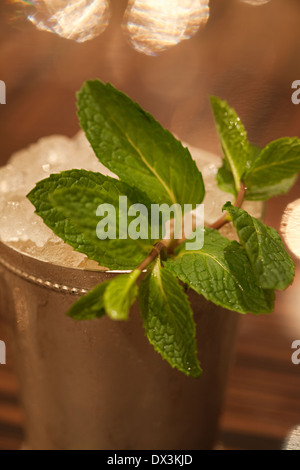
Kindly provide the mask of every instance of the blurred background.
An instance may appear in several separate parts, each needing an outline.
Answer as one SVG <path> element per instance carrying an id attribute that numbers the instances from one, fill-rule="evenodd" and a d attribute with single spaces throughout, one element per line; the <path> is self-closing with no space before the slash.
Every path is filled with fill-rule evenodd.
<path id="1" fill-rule="evenodd" d="M 47 135 L 58 134 L 72 136 L 79 130 L 75 105 L 75 93 L 86 79 L 98 78 L 112 83 L 138 102 L 181 139 L 193 145 L 221 154 L 208 99 L 211 93 L 227 100 L 241 116 L 252 142 L 262 146 L 282 136 L 300 136 L 300 106 L 292 103 L 292 82 L 300 80 L 299 37 L 300 2 L 295 0 L 244 1 L 240 0 L 180 1 L 161 1 L 159 9 L 156 1 L 133 0 L 128 4 L 127 0 L 98 1 L 98 15 L 90 17 L 71 7 L 78 2 L 84 10 L 87 0 L 75 0 L 68 10 L 58 14 L 64 1 L 59 0 L 40 2 L 2 0 L 0 6 L 0 79 L 6 83 L 6 105 L 0 105 L 0 165 L 5 164 L 12 153 Z M 220 425 L 219 447 L 227 449 L 280 449 L 287 435 L 294 426 L 300 423 L 300 366 L 292 363 L 292 342 L 300 339 L 300 264 L 293 252 L 297 273 L 293 286 L 277 295 L 275 312 L 269 316 L 255 317 L 248 315 L 241 318 L 234 365 L 231 374 L 226 401 Z M 8 344 L 8 365 L 0 367 L 0 449 L 19 449 L 23 437 L 23 419 L 18 400 L 18 387 Z M 289 204 L 300 198 L 300 180 L 288 195 L 276 198 L 267 204 L 266 223 L 280 229 L 283 214 Z M 5 311 L 0 313 L 0 339 L 5 341 Z M 299 230 L 289 248 L 299 253 Z"/>

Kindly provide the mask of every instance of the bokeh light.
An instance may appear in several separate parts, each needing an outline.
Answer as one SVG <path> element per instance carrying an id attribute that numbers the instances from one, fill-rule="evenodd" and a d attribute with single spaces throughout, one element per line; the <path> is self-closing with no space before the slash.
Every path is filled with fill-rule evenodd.
<path id="1" fill-rule="evenodd" d="M 13 3 L 22 3 L 25 7 L 31 6 L 28 14 L 28 18 L 38 29 L 54 33 L 62 37 L 80 42 L 84 42 L 93 39 L 99 35 L 105 30 L 109 23 L 110 17 L 110 4 L 108 0 L 45 0 L 21 1 Z"/>
<path id="2" fill-rule="evenodd" d="M 269 0 L 240 0 L 241 2 L 256 6 L 257 6 L 268 3 L 271 1 Z"/>
<path id="3" fill-rule="evenodd" d="M 281 224 L 281 231 L 286 242 L 290 250 L 300 259 L 300 199 L 298 199 L 288 205 L 285 210 L 283 216 Z"/>
<path id="4" fill-rule="evenodd" d="M 209 20 L 209 0 L 130 0 L 124 17 L 123 28 L 128 35 L 133 46 L 138 51 L 150 55 L 155 55 L 164 50 L 179 43 L 183 40 L 188 39 L 198 32 L 196 31 Z"/>

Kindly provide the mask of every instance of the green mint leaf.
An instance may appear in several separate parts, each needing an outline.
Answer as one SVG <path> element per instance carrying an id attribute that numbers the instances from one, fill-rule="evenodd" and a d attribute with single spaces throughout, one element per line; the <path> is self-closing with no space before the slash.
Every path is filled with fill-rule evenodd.
<path id="1" fill-rule="evenodd" d="M 87 81 L 78 95 L 78 112 L 81 125 L 99 160 L 122 180 L 146 193 L 153 203 L 180 204 L 191 204 L 195 205 L 201 203 L 204 197 L 204 187 L 202 177 L 188 150 L 151 116 L 124 94 L 109 84 L 104 84 L 99 81 Z"/>
<path id="2" fill-rule="evenodd" d="M 247 133 L 240 119 L 234 110 L 225 102 L 216 97 L 211 97 L 211 104 L 216 123 L 217 128 L 220 138 L 222 149 L 226 160 L 228 164 L 226 174 L 226 180 L 228 185 L 228 170 L 232 173 L 235 189 L 238 192 L 240 188 L 242 178 L 253 157 L 252 149 L 247 139 Z M 224 167 L 220 174 L 224 176 Z"/>
<path id="3" fill-rule="evenodd" d="M 268 200 L 273 197 L 288 193 L 295 183 L 299 175 L 295 175 L 295 176 L 285 179 L 278 183 L 270 186 L 267 182 L 265 186 L 257 187 L 253 185 L 247 188 L 245 199 L 247 200 L 260 201 L 264 201 Z"/>
<path id="4" fill-rule="evenodd" d="M 220 189 L 225 192 L 233 194 L 236 197 L 237 193 L 234 180 L 233 175 L 228 163 L 227 159 L 223 158 L 223 164 L 221 168 L 219 168 L 217 175 L 217 183 Z"/>
<path id="5" fill-rule="evenodd" d="M 176 368 L 188 376 L 197 377 L 201 376 L 201 369 L 197 357 L 196 334 L 196 330 L 192 311 L 186 295 L 174 275 L 161 267 L 158 259 L 152 271 L 148 273 L 141 283 L 139 293 L 139 303 L 142 314 L 144 327 L 149 340 L 156 350 L 171 366 Z"/>
<path id="6" fill-rule="evenodd" d="M 150 204 L 143 194 L 122 182 L 100 174 L 81 170 L 70 170 L 57 175 L 52 175 L 48 178 L 38 183 L 28 196 L 30 200 L 36 208 L 36 212 L 53 231 L 57 235 L 77 251 L 84 253 L 91 259 L 96 261 L 102 266 L 112 269 L 133 269 L 140 264 L 147 254 L 152 250 L 152 240 L 133 240 L 129 238 L 124 240 L 99 240 L 96 234 L 96 228 L 100 218 L 96 216 L 96 210 L 99 204 L 108 203 L 115 205 L 119 203 L 119 196 L 128 195 L 128 205 L 139 202 L 144 203 L 146 207 Z M 53 198 L 55 193 L 59 200 L 55 202 Z"/>
<path id="7" fill-rule="evenodd" d="M 237 197 L 237 191 L 235 185 L 234 177 L 227 159 L 224 157 L 222 167 L 218 170 L 217 177 L 217 181 L 219 188 L 225 192 L 230 193 Z M 259 154 L 261 149 L 249 143 L 249 151 L 247 163 L 247 168 L 251 166 Z M 252 197 L 248 197 L 250 193 L 249 190 L 246 195 L 246 199 L 252 199 Z M 253 191 L 251 190 L 251 195 L 253 195 Z"/>
<path id="8" fill-rule="evenodd" d="M 240 241 L 246 252 L 250 260 L 253 270 L 257 277 L 259 285 L 265 289 L 284 289 L 293 282 L 295 271 L 294 263 L 285 249 L 282 241 L 279 235 L 275 229 L 267 226 L 262 222 L 251 216 L 245 211 L 233 206 L 228 202 L 223 206 L 231 216 L 239 237 Z"/>
<path id="9" fill-rule="evenodd" d="M 287 180 L 290 180 L 291 185 L 292 179 L 300 170 L 300 139 L 286 137 L 272 142 L 265 147 L 261 152 L 247 172 L 245 176 L 245 186 L 251 190 L 252 187 L 261 188 L 265 192 L 270 186 L 274 192 L 274 186 L 283 183 L 283 185 L 289 188 L 289 182 L 287 185 Z"/>
<path id="10" fill-rule="evenodd" d="M 89 293 L 82 297 L 76 302 L 72 306 L 68 311 L 67 315 L 76 320 L 81 321 L 91 320 L 100 318 L 105 315 L 104 300 L 104 293 L 110 281 L 106 281 L 92 289 Z"/>
<path id="11" fill-rule="evenodd" d="M 138 289 L 136 282 L 141 273 L 142 272 L 137 269 L 128 274 L 123 274 L 116 277 L 110 281 L 108 286 L 105 290 L 104 295 L 104 304 L 107 315 L 114 320 L 128 320 L 130 308 L 136 299 L 138 293 Z"/>
<path id="12" fill-rule="evenodd" d="M 272 312 L 274 305 L 274 293 L 270 290 L 264 290 L 259 286 L 248 257 L 244 249 L 237 242 L 233 242 L 223 237 L 215 230 L 209 229 L 205 229 L 205 240 L 203 248 L 198 251 L 186 251 L 182 249 L 176 258 L 167 260 L 164 264 L 167 269 L 172 271 L 180 280 L 187 284 L 198 293 L 203 295 L 207 299 L 225 308 L 242 313 L 252 313 L 256 314 Z"/>
<path id="13" fill-rule="evenodd" d="M 57 209 L 64 214 L 67 219 L 71 221 L 84 236 L 94 247 L 93 259 L 112 269 L 131 269 L 139 265 L 151 250 L 154 243 L 146 232 L 146 238 L 134 240 L 128 234 L 126 239 L 114 238 L 120 236 L 119 231 L 119 196 L 122 195 L 116 187 L 112 184 L 107 192 L 97 188 L 92 189 L 75 187 L 56 191 L 50 196 L 50 200 Z M 104 204 L 110 204 L 113 209 L 107 223 L 112 227 L 116 227 L 107 239 L 99 239 L 96 231 L 101 218 L 97 215 L 97 208 Z M 64 236 L 64 240 L 71 244 L 75 245 L 78 250 L 81 250 L 81 239 L 77 237 L 73 239 L 73 233 L 65 232 Z M 151 231 L 147 213 L 146 217 L 141 216 L 146 226 L 147 231 Z M 134 203 L 127 198 L 128 206 L 130 206 Z"/>

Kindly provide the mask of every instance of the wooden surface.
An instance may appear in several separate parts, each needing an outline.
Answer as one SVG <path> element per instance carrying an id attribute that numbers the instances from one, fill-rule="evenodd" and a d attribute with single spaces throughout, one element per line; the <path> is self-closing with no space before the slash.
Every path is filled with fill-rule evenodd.
<path id="1" fill-rule="evenodd" d="M 44 135 L 57 134 L 73 135 L 78 129 L 74 97 L 84 80 L 95 77 L 112 82 L 139 102 L 182 139 L 208 150 L 220 152 L 207 97 L 214 94 L 228 100 L 242 116 L 252 141 L 260 145 L 283 136 L 300 136 L 300 107 L 291 103 L 291 83 L 300 78 L 300 39 L 299 30 L 300 6 L 297 0 L 273 0 L 262 7 L 252 7 L 235 0 L 211 0 L 211 21 L 195 37 L 173 48 L 156 58 L 143 56 L 132 49 L 121 31 L 120 24 L 125 1 L 113 1 L 113 19 L 107 31 L 95 40 L 82 44 L 61 39 L 52 34 L 37 31 L 34 27 L 16 14 L 15 7 L 3 1 L 0 5 L 0 77 L 7 84 L 7 105 L 0 105 L 0 153 L 1 165 L 5 163 L 13 152 L 26 146 Z M 257 317 L 248 315 L 241 318 L 235 364 L 232 370 L 220 430 L 219 442 L 225 449 L 280 449 L 286 436 L 292 428 L 300 423 L 300 367 L 291 363 L 291 343 L 300 337 L 300 263 L 295 259 L 297 267 L 295 282 L 288 290 L 277 295 L 276 308 L 272 315 Z M 22 413 L 18 404 L 18 388 L 12 365 L 8 344 L 8 366 L 0 366 L 0 449 L 18 449 L 22 443 L 23 429 Z M 266 223 L 279 228 L 283 211 L 288 203 L 300 197 L 300 185 L 299 181 L 290 194 L 273 200 L 267 204 Z M 0 315 L 0 339 L 5 340 L 5 310 Z"/>

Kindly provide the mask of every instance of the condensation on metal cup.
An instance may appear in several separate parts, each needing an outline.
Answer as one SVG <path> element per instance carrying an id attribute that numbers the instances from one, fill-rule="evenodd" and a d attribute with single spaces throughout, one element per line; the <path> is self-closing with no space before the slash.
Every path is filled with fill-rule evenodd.
<path id="1" fill-rule="evenodd" d="M 20 383 L 20 394 L 25 416 L 26 448 L 36 450 L 57 449 L 62 450 L 91 449 L 123 450 L 160 449 L 211 449 L 214 444 L 229 371 L 232 361 L 238 314 L 218 307 L 195 294 L 190 297 L 195 314 L 201 363 L 204 370 L 201 379 L 188 378 L 170 367 L 152 348 L 145 336 L 138 308 L 134 305 L 129 322 L 114 322 L 107 318 L 89 322 L 76 322 L 64 314 L 84 291 L 116 275 L 108 272 L 88 271 L 57 266 L 24 255 L 0 242 L 0 263 L 2 309 L 5 313 L 16 372 Z"/>

